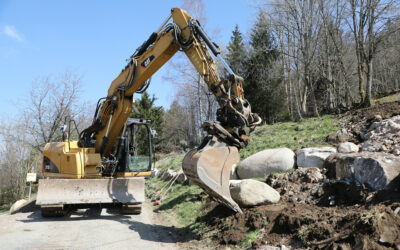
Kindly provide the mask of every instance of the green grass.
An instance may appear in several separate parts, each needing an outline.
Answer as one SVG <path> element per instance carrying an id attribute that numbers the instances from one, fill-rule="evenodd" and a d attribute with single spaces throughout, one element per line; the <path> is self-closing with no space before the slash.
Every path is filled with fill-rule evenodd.
<path id="1" fill-rule="evenodd" d="M 7 213 L 8 213 L 12 204 L 4 204 L 0 205 L 0 214 Z"/>
<path id="2" fill-rule="evenodd" d="M 146 189 L 147 194 L 153 197 L 153 198 L 161 196 L 161 203 L 155 210 L 155 211 L 165 215 L 169 214 L 175 217 L 178 223 L 182 226 L 187 226 L 193 224 L 198 216 L 200 216 L 201 207 L 204 205 L 205 200 L 200 200 L 198 195 L 204 191 L 196 185 L 186 186 L 188 185 L 175 184 L 166 192 L 165 192 L 169 185 L 169 181 L 164 181 L 159 178 L 155 177 L 148 180 L 148 185 Z M 175 171 L 181 170 L 181 166 L 184 154 L 176 155 L 178 154 L 170 154 L 156 162 L 156 168 L 159 170 L 164 170 L 171 169 Z M 163 190 L 160 195 L 161 188 Z M 199 228 L 202 225 L 198 225 Z"/>
<path id="3" fill-rule="evenodd" d="M 203 192 L 201 188 L 196 185 L 186 186 L 188 185 L 175 184 L 165 193 L 166 188 L 165 187 L 161 195 L 161 204 L 154 210 L 157 212 L 164 213 L 173 214 L 179 223 L 179 224 L 183 226 L 187 226 L 195 222 L 197 216 L 200 216 L 201 207 L 204 205 L 205 200 L 199 199 L 199 194 Z M 159 190 L 163 187 L 169 183 L 158 178 L 152 178 L 149 180 L 150 184 L 150 188 L 148 188 L 147 193 L 152 191 L 148 189 Z"/>
<path id="4" fill-rule="evenodd" d="M 305 119 L 301 122 L 288 122 L 278 123 L 271 125 L 265 125 L 257 128 L 250 136 L 250 143 L 248 147 L 240 151 L 241 160 L 249 156 L 262 150 L 281 147 L 286 147 L 292 149 L 292 150 L 301 148 L 303 146 L 328 146 L 329 144 L 325 142 L 326 136 L 339 130 L 338 120 L 330 115 L 326 115 L 319 118 L 313 118 Z"/>
<path id="5" fill-rule="evenodd" d="M 182 165 L 182 161 L 184 157 L 184 154 L 176 155 L 178 154 L 171 154 L 164 157 L 164 158 L 156 162 L 156 168 L 160 170 L 164 170 L 171 169 L 175 171 L 176 171 L 180 170 Z"/>
<path id="6" fill-rule="evenodd" d="M 377 99 L 373 100 L 373 105 L 378 104 L 386 103 L 389 102 L 400 101 L 400 93 L 398 93 L 391 95 L 387 96 Z"/>
<path id="7" fill-rule="evenodd" d="M 240 248 L 243 249 L 247 249 L 251 247 L 253 241 L 255 241 L 259 235 L 261 231 L 259 230 L 255 230 L 257 231 L 253 231 L 249 232 L 244 241 L 240 244 Z"/>

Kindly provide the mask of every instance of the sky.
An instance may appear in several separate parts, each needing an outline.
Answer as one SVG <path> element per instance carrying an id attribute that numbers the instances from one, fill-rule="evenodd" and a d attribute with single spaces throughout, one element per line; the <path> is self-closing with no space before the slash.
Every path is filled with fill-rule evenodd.
<path id="1" fill-rule="evenodd" d="M 182 0 L 138 0 L 124 1 L 88 0 L 84 1 L 58 0 L 0 0 L 0 117 L 8 116 L 12 117 L 18 114 L 24 101 L 28 98 L 33 82 L 38 79 L 49 76 L 54 79 L 66 71 L 70 71 L 82 76 L 81 83 L 81 98 L 88 103 L 96 103 L 99 98 L 105 96 L 112 81 L 126 64 L 126 59 L 148 38 L 150 34 L 158 29 L 162 23 L 170 14 L 170 9 L 182 5 Z M 214 38 L 220 45 L 227 45 L 234 27 L 237 23 L 242 33 L 246 33 L 254 20 L 257 12 L 251 0 L 204 0 L 207 22 L 206 31 L 218 30 L 218 37 Z M 154 75 L 148 92 L 155 95 L 157 99 L 156 105 L 160 105 L 167 109 L 173 100 L 176 86 L 170 82 L 166 82 L 163 78 L 167 75 L 171 66 L 167 64 Z"/>

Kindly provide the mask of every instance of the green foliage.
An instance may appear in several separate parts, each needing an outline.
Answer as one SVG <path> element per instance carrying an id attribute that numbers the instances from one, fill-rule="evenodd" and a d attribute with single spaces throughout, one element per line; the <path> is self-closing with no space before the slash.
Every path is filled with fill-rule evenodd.
<path id="1" fill-rule="evenodd" d="M 243 41 L 242 35 L 239 29 L 238 25 L 236 25 L 234 30 L 232 33 L 231 39 L 229 43 L 227 48 L 228 50 L 228 54 L 226 55 L 226 59 L 232 70 L 237 74 L 241 76 L 245 75 L 245 69 L 244 62 L 245 64 L 246 53 Z"/>
<path id="2" fill-rule="evenodd" d="M 205 200 L 200 200 L 198 195 L 204 191 L 196 185 L 187 186 L 187 185 L 176 184 L 172 186 L 168 192 L 164 194 L 161 201 L 161 205 L 154 210 L 157 212 L 166 213 L 170 214 L 170 213 L 174 214 L 178 221 L 182 226 L 187 226 L 195 222 L 196 218 L 200 215 L 199 211 L 204 204 Z M 150 186 L 146 191 L 148 193 L 154 190 L 159 190 L 169 183 L 168 181 L 164 181 L 158 178 L 152 178 L 149 180 Z"/>
<path id="3" fill-rule="evenodd" d="M 400 101 L 400 93 L 395 93 L 397 94 L 390 95 L 374 100 L 373 101 L 374 106 L 376 104 L 380 104 L 390 102 Z"/>
<path id="4" fill-rule="evenodd" d="M 157 150 L 160 143 L 160 139 L 162 135 L 163 117 L 164 112 L 163 107 L 159 106 L 155 106 L 154 103 L 156 100 L 155 96 L 151 97 L 149 95 L 147 92 L 144 92 L 140 100 L 136 101 L 134 104 L 138 112 L 133 112 L 130 117 L 139 118 L 144 118 L 152 120 L 152 129 L 156 130 L 158 135 L 157 138 L 153 138 L 153 143 Z M 148 148 L 148 134 L 145 126 L 141 126 L 138 130 L 136 134 L 136 141 L 138 145 L 138 155 L 149 155 Z"/>
<path id="5" fill-rule="evenodd" d="M 241 248 L 243 249 L 247 249 L 251 247 L 253 241 L 255 241 L 259 235 L 261 231 L 259 230 L 255 230 L 257 231 L 253 231 L 249 232 L 245 239 L 240 245 Z"/>
<path id="6" fill-rule="evenodd" d="M 179 155 L 173 154 L 171 154 L 156 162 L 156 168 L 160 170 L 164 170 L 171 169 L 175 171 L 177 171 L 181 169 L 182 167 L 182 161 L 184 157 L 184 154 Z"/>
<path id="7" fill-rule="evenodd" d="M 16 201 L 14 194 L 13 196 L 13 191 L 12 187 L 6 187 L 0 190 L 0 213 L 2 213 L 7 212 L 10 208 L 12 204 L 12 203 Z"/>
<path id="8" fill-rule="evenodd" d="M 325 146 L 330 145 L 325 142 L 326 136 L 339 130 L 338 120 L 329 114 L 320 118 L 316 118 L 304 119 L 301 123 L 291 122 L 278 123 L 271 125 L 266 125 L 259 127 L 251 134 L 250 139 L 251 141 L 248 147 L 240 151 L 241 160 L 253 154 L 266 149 L 282 147 L 287 147 L 293 150 L 301 148 L 303 146 Z"/>
<path id="9" fill-rule="evenodd" d="M 188 143 L 190 138 L 188 138 L 189 133 L 190 129 L 187 120 L 187 113 L 184 107 L 181 106 L 178 101 L 175 100 L 171 105 L 169 110 L 164 113 L 163 140 L 164 151 L 169 152 L 176 150 L 185 150 L 189 143 Z"/>
<path id="10" fill-rule="evenodd" d="M 275 66 L 278 62 L 279 53 L 271 31 L 264 14 L 260 12 L 256 23 L 251 32 L 250 39 L 251 50 L 245 64 L 246 66 L 246 71 L 244 85 L 244 89 L 246 97 L 252 105 L 252 111 L 259 114 L 259 115 L 266 123 L 272 123 L 286 119 L 285 108 L 285 93 L 282 78 L 283 72 Z"/>

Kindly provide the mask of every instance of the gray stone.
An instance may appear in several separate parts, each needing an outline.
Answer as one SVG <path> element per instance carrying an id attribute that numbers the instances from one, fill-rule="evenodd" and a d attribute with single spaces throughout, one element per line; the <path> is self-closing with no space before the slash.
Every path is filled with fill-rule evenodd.
<path id="1" fill-rule="evenodd" d="M 182 183 L 186 182 L 187 178 L 185 174 L 184 175 L 183 171 L 179 171 L 177 174 L 176 180 L 175 182 L 179 184 L 184 184 Z"/>
<path id="2" fill-rule="evenodd" d="M 164 173 L 165 170 L 161 170 L 157 169 L 155 172 L 155 176 L 161 178 L 161 177 Z"/>
<path id="3" fill-rule="evenodd" d="M 337 149 L 337 152 L 340 153 L 355 153 L 359 151 L 359 147 L 355 144 L 351 142 L 343 142 L 345 143 L 340 143 Z"/>
<path id="4" fill-rule="evenodd" d="M 319 148 L 306 148 L 300 149 L 297 153 L 297 163 L 298 167 L 308 168 L 313 167 L 322 168 L 324 165 L 325 159 L 330 155 L 334 153 L 336 153 L 336 149 L 331 147 L 323 147 Z"/>
<path id="5" fill-rule="evenodd" d="M 400 124 L 400 116 L 394 116 L 392 118 L 375 122 L 371 124 L 371 125 L 368 129 L 365 134 L 365 140 L 362 145 L 362 151 L 377 152 L 382 151 L 387 153 L 391 153 L 395 155 L 399 155 Z"/>
<path id="6" fill-rule="evenodd" d="M 331 162 L 324 165 L 334 169 L 328 169 L 328 172 L 335 172 L 335 175 L 329 177 L 338 178 L 350 178 L 361 184 L 365 184 L 374 190 L 378 190 L 394 188 L 398 185 L 397 181 L 400 174 L 400 157 L 394 156 L 393 155 L 381 152 L 359 152 L 361 153 L 343 154 L 336 154 L 326 160 Z"/>
<path id="7" fill-rule="evenodd" d="M 336 144 L 341 142 L 345 142 L 349 140 L 352 136 L 349 134 L 348 133 L 346 129 L 341 129 L 335 133 L 331 134 L 326 137 L 326 141 L 330 143 Z"/>
<path id="8" fill-rule="evenodd" d="M 174 175 L 178 174 L 174 171 L 169 169 L 164 171 L 163 170 L 162 176 L 161 174 L 160 178 L 165 181 L 169 180 L 174 177 L 176 176 Z"/>
<path id="9" fill-rule="evenodd" d="M 397 186 L 395 183 L 391 183 L 395 178 L 399 176 L 400 172 L 400 158 L 388 154 L 382 153 L 376 153 L 372 156 L 360 157 L 355 159 L 354 164 L 354 176 L 355 180 L 359 182 L 367 185 L 374 190 L 381 190 Z"/>
<path id="10" fill-rule="evenodd" d="M 237 171 L 237 169 L 238 165 L 236 164 L 235 164 L 231 167 L 230 180 L 238 180 L 239 178 L 236 171 Z"/>
<path id="11" fill-rule="evenodd" d="M 11 206 L 10 210 L 10 214 L 14 214 L 15 213 L 23 207 L 28 203 L 28 201 L 24 199 L 21 199 L 17 201 Z"/>
<path id="12" fill-rule="evenodd" d="M 244 180 L 230 180 L 230 192 L 233 200 L 239 204 L 239 206 L 244 207 L 256 206 L 259 205 L 276 203 L 280 201 L 280 196 L 278 192 L 274 189 L 265 183 L 258 181 L 250 179 Z"/>
<path id="13" fill-rule="evenodd" d="M 272 173 L 282 172 L 294 167 L 295 165 L 295 161 L 294 157 L 295 155 L 293 151 L 287 148 L 277 148 L 275 149 L 267 149 L 252 155 L 248 157 L 244 160 L 240 162 L 236 170 L 237 175 L 239 179 L 244 179 L 260 177 L 264 177 Z"/>

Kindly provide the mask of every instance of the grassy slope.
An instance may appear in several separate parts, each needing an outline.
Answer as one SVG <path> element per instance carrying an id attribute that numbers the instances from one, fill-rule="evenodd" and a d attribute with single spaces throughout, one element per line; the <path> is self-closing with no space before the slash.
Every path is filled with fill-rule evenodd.
<path id="1" fill-rule="evenodd" d="M 335 132 L 339 129 L 337 119 L 328 115 L 319 119 L 315 118 L 306 119 L 299 123 L 291 122 L 278 123 L 273 125 L 265 125 L 258 128 L 251 134 L 251 143 L 247 148 L 240 151 L 241 159 L 243 159 L 250 155 L 265 149 L 280 147 L 287 147 L 293 149 L 297 149 L 303 146 L 320 146 L 327 145 L 324 138 L 329 134 Z M 158 212 L 173 215 L 182 226 L 194 225 L 193 229 L 198 229 L 199 225 L 194 224 L 196 218 L 202 215 L 201 208 L 204 204 L 204 200 L 199 199 L 199 195 L 203 191 L 197 186 L 192 186 L 174 185 L 163 198 L 159 207 L 154 210 Z M 183 154 L 173 154 L 165 156 L 162 160 L 157 162 L 156 167 L 159 169 L 169 169 L 180 170 Z M 147 193 L 156 193 L 169 183 L 156 178 L 151 178 L 148 182 Z"/>
<path id="2" fill-rule="evenodd" d="M 304 119 L 303 121 L 298 123 L 294 122 L 288 122 L 278 123 L 271 125 L 265 125 L 257 128 L 250 136 L 251 141 L 248 147 L 240 151 L 241 160 L 253 154 L 266 149 L 282 147 L 287 147 L 293 150 L 301 148 L 303 146 L 324 146 L 328 145 L 325 141 L 325 139 L 328 134 L 336 132 L 339 128 L 336 118 L 329 115 L 327 115 L 320 118 L 314 118 Z"/>
<path id="3" fill-rule="evenodd" d="M 161 200 L 161 205 L 155 208 L 154 211 L 174 216 L 179 224 L 183 226 L 187 226 L 195 222 L 196 218 L 193 214 L 198 214 L 199 209 L 204 205 L 204 200 L 199 199 L 199 194 L 204 191 L 196 185 L 189 186 L 178 184 L 174 185 L 166 192 L 169 185 L 169 181 L 164 181 L 155 177 L 156 178 L 149 178 L 146 193 L 155 196 L 160 196 Z M 182 161 L 184 155 L 171 154 L 166 156 L 155 164 L 158 170 L 172 169 L 176 171 L 180 170 Z"/>
<path id="4" fill-rule="evenodd" d="M 400 93 L 396 93 L 396 94 L 391 95 L 380 98 L 379 99 L 373 100 L 374 105 L 376 104 L 380 104 L 390 102 L 400 101 Z"/>

